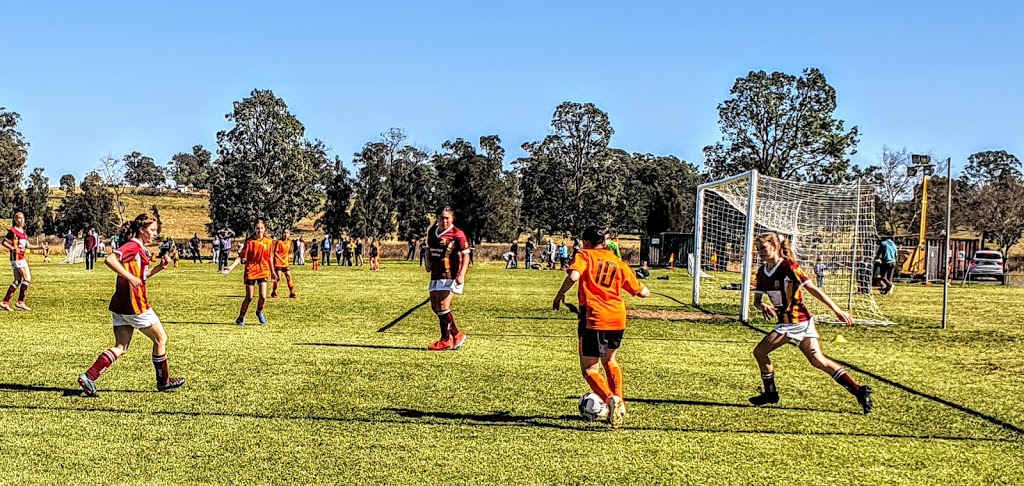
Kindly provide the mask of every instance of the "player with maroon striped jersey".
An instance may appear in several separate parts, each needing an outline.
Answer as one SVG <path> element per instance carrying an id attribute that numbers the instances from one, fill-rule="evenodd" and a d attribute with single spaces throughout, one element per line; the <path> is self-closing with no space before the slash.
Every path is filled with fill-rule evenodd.
<path id="1" fill-rule="evenodd" d="M 465 277 L 469 264 L 470 245 L 463 231 L 454 226 L 454 211 L 450 208 L 446 207 L 437 213 L 437 223 L 428 230 L 427 242 L 429 253 L 425 266 L 431 277 L 429 287 L 431 307 L 438 317 L 440 326 L 440 339 L 427 347 L 431 351 L 457 350 L 461 348 L 467 336 L 458 329 L 451 308 L 451 303 L 454 295 L 463 293 Z"/>

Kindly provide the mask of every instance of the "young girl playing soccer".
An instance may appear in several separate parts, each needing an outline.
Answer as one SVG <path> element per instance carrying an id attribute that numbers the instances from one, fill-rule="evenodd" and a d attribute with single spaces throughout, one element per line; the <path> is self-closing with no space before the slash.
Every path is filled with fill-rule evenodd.
<path id="1" fill-rule="evenodd" d="M 278 298 L 277 291 L 279 284 L 281 275 L 283 274 L 289 291 L 289 298 L 293 299 L 297 299 L 295 287 L 290 271 L 289 259 L 293 252 L 293 243 L 290 229 L 286 228 L 283 232 L 280 239 L 274 242 L 274 266 L 278 277 L 274 279 L 271 298 Z"/>
<path id="2" fill-rule="evenodd" d="M 626 263 L 605 247 L 607 230 L 592 225 L 583 232 L 583 248 L 568 269 L 568 273 L 553 302 L 553 307 L 556 311 L 564 301 L 566 292 L 579 280 L 578 300 L 579 304 L 578 347 L 580 366 L 584 378 L 593 392 L 599 396 L 608 406 L 607 422 L 614 428 L 622 427 L 625 417 L 624 384 L 620 365 L 616 359 L 626 325 L 626 309 L 622 294 L 623 290 L 634 296 L 645 298 L 650 295 L 649 289 L 638 281 L 635 274 Z M 607 378 L 601 375 L 602 366 Z"/>
<path id="3" fill-rule="evenodd" d="M 272 253 L 273 243 L 266 233 L 266 223 L 260 218 L 254 226 L 253 236 L 245 242 L 237 258 L 223 273 L 228 274 L 241 263 L 245 263 L 245 270 L 244 281 L 246 288 L 246 295 L 241 305 L 239 316 L 236 320 L 236 325 L 245 326 L 244 319 L 257 288 L 259 293 L 256 314 L 259 323 L 264 326 L 267 322 L 263 312 L 267 297 L 267 285 L 270 278 L 277 280 L 277 274 L 272 264 Z"/>
<path id="4" fill-rule="evenodd" d="M 108 307 L 112 314 L 115 345 L 102 353 L 88 370 L 77 379 L 86 396 L 97 397 L 95 382 L 128 349 L 136 329 L 153 341 L 152 360 L 156 373 L 157 390 L 164 392 L 184 385 L 185 379 L 169 377 L 166 350 L 167 337 L 160 321 L 149 304 L 146 283 L 149 278 L 163 270 L 170 262 L 166 255 L 157 266 L 150 268 L 151 254 L 145 247 L 156 237 L 158 230 L 157 220 L 148 214 L 142 214 L 122 227 L 122 245 L 105 258 L 105 264 L 117 273 L 115 292 Z"/>
<path id="5" fill-rule="evenodd" d="M 22 212 L 17 212 L 12 221 L 13 225 L 8 231 L 2 241 L 2 246 L 10 251 L 10 261 L 14 275 L 14 279 L 5 296 L 0 303 L 0 309 L 13 311 L 9 303 L 15 292 L 19 293 L 15 307 L 27 311 L 31 310 L 24 302 L 31 279 L 31 275 L 26 255 L 26 251 L 30 249 L 41 249 L 40 245 L 29 245 L 27 234 L 24 229 L 25 217 Z"/>
<path id="6" fill-rule="evenodd" d="M 840 321 L 847 325 L 853 325 L 852 317 L 837 306 L 798 266 L 789 241 L 779 234 L 769 233 L 758 237 L 758 252 L 763 264 L 757 273 L 754 305 L 766 319 L 778 319 L 778 325 L 755 346 L 753 354 L 759 366 L 764 387 L 759 395 L 749 398 L 750 403 L 757 406 L 779 403 L 779 396 L 774 377 L 774 367 L 769 358 L 769 353 L 793 340 L 799 341 L 799 347 L 812 366 L 829 374 L 838 383 L 855 396 L 865 415 L 873 410 L 871 387 L 858 385 L 845 369 L 822 353 L 813 318 L 802 300 L 805 291 L 828 306 Z M 765 294 L 770 298 L 768 303 L 761 302 Z"/>

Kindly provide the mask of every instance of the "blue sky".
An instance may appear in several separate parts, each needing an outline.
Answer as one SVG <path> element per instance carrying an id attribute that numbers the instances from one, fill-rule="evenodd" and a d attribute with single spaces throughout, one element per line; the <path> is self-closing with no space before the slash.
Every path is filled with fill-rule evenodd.
<path id="1" fill-rule="evenodd" d="M 0 105 L 22 114 L 21 130 L 30 143 L 29 167 L 43 166 L 53 185 L 62 173 L 85 174 L 108 152 L 119 157 L 136 149 L 165 164 L 173 154 L 200 143 L 214 151 L 216 132 L 229 126 L 223 116 L 254 88 L 271 88 L 307 127 L 307 136 L 323 140 L 348 163 L 352 153 L 390 127 L 404 127 L 411 142 L 435 151 L 446 140 L 500 134 L 511 159 L 522 154 L 518 145 L 547 135 L 552 112 L 561 101 L 593 102 L 608 113 L 616 132 L 611 145 L 633 152 L 673 154 L 699 165 L 702 147 L 719 140 L 716 105 L 725 99 L 734 80 L 752 70 L 798 72 L 806 66 L 820 67 L 839 94 L 837 115 L 863 134 L 854 162 L 863 166 L 874 162 L 883 145 L 954 158 L 954 171 L 976 150 L 1004 149 L 1024 157 L 1024 36 L 1024 8 L 1018 2 L 440 2 L 250 2 L 30 2 L 0 0 L 5 45 L 0 82 Z"/>

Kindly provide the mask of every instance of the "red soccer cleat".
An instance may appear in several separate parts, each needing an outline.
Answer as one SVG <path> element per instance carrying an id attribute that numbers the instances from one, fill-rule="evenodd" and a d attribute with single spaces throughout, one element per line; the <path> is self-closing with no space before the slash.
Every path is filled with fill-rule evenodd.
<path id="1" fill-rule="evenodd" d="M 452 350 L 459 350 L 463 345 L 466 339 L 466 335 L 462 332 L 458 332 L 453 339 L 453 343 Z"/>
<path id="2" fill-rule="evenodd" d="M 445 340 L 440 338 L 439 340 L 427 346 L 427 349 L 433 351 L 439 351 L 450 350 L 454 348 L 454 344 L 451 339 Z"/>

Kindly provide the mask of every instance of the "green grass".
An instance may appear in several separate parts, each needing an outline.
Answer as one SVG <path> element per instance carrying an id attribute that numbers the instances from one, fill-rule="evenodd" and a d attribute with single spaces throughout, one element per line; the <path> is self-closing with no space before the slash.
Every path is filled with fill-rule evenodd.
<path id="1" fill-rule="evenodd" d="M 980 285 L 954 289 L 951 329 L 937 330 L 942 287 L 899 286 L 894 296 L 879 298 L 884 310 L 900 324 L 888 327 L 821 328 L 825 352 L 856 367 L 855 378 L 875 389 L 876 411 L 865 417 L 849 395 L 824 374 L 810 368 L 796 349 L 787 346 L 774 354 L 782 400 L 779 406 L 759 409 L 746 406 L 746 399 L 760 382 L 750 351 L 770 324 L 756 321 L 754 329 L 724 318 L 699 321 L 631 319 L 622 353 L 630 415 L 625 430 L 612 431 L 576 418 L 576 398 L 586 391 L 576 360 L 575 323 L 568 313 L 548 310 L 562 273 L 506 271 L 496 263 L 471 268 L 466 295 L 455 300 L 456 316 L 470 338 L 460 352 L 431 353 L 422 349 L 437 335 L 436 319 L 424 305 L 382 333 L 381 328 L 425 300 L 426 273 L 406 263 L 386 262 L 381 273 L 362 268 L 296 269 L 301 301 L 276 300 L 267 305 L 268 326 L 233 326 L 242 293 L 241 275 L 217 276 L 211 265 L 184 263 L 149 282 L 152 301 L 168 330 L 171 372 L 189 379 L 185 387 L 171 393 L 155 393 L 148 341 L 138 333 L 130 351 L 99 380 L 100 398 L 79 398 L 75 380 L 112 341 L 107 305 L 114 278 L 102 265 L 94 272 L 33 262 L 32 312 L 0 313 L 0 483 L 323 483 L 386 484 L 426 483 L 829 484 L 898 483 L 998 484 L 1024 481 L 1024 435 L 1012 428 L 1024 428 L 1024 369 L 1021 289 Z M 636 309 L 689 312 L 689 280 L 676 271 L 669 280 L 649 280 L 656 297 L 629 302 Z M 732 311 L 735 292 L 718 294 L 720 309 Z M 840 332 L 849 343 L 830 342 Z"/>

